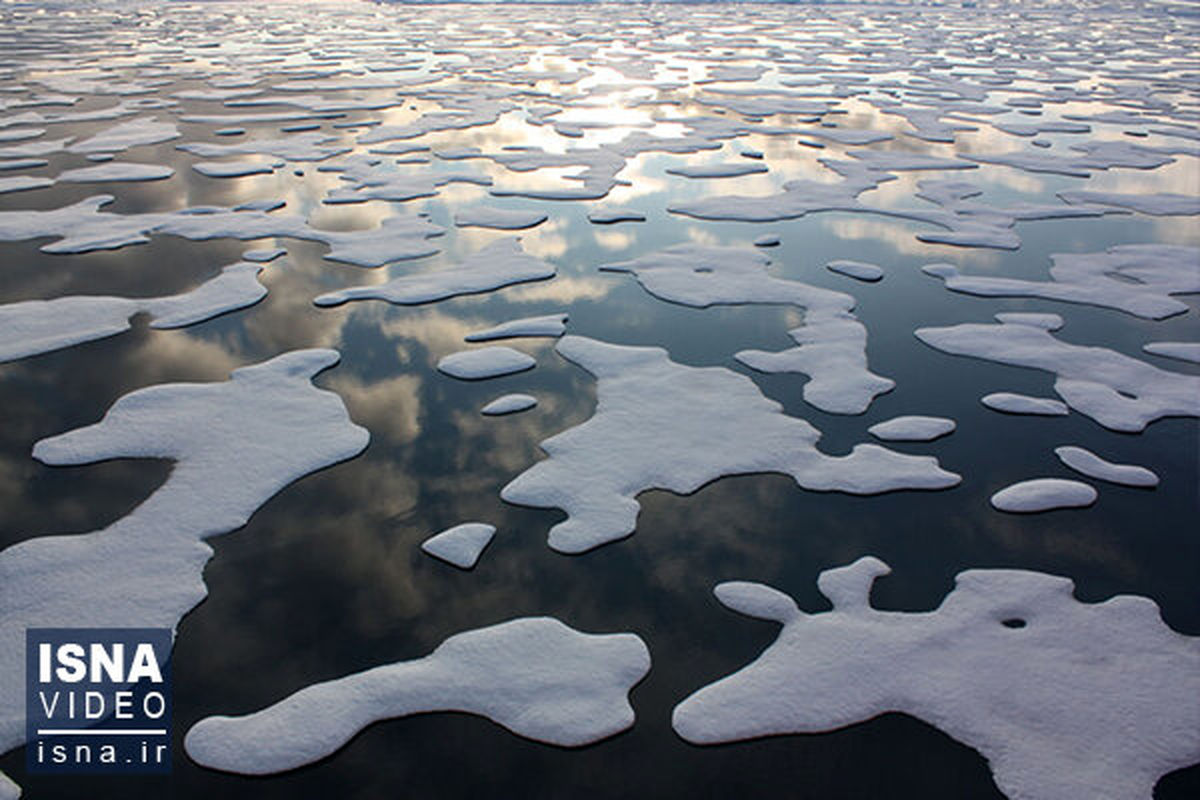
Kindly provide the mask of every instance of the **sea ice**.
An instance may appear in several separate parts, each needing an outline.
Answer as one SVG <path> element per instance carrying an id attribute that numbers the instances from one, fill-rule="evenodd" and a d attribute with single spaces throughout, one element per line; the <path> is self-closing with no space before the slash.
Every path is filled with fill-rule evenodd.
<path id="1" fill-rule="evenodd" d="M 1061 446 L 1054 449 L 1055 453 L 1065 465 L 1089 477 L 1123 485 L 1147 488 L 1158 486 L 1159 480 L 1156 474 L 1150 470 L 1141 466 L 1112 463 L 1081 447 L 1075 446 Z"/>
<path id="2" fill-rule="evenodd" d="M 849 260 L 835 260 L 827 264 L 826 268 L 833 272 L 841 274 L 866 282 L 876 282 L 882 279 L 884 275 L 883 270 L 877 265 Z"/>
<path id="3" fill-rule="evenodd" d="M 757 162 L 745 163 L 711 164 L 689 165 L 667 168 L 665 173 L 691 178 L 719 178 L 734 177 L 767 172 L 768 168 L 765 164 Z"/>
<path id="4" fill-rule="evenodd" d="M 455 224 L 460 227 L 480 227 L 504 230 L 517 230 L 535 227 L 548 219 L 548 215 L 538 211 L 479 206 L 458 211 L 454 217 Z"/>
<path id="5" fill-rule="evenodd" d="M 481 413 L 488 416 L 496 416 L 512 414 L 527 410 L 536 406 L 537 402 L 536 398 L 531 395 L 519 393 L 505 394 L 488 403 L 481 409 Z"/>
<path id="6" fill-rule="evenodd" d="M 537 362 L 533 357 L 506 346 L 489 346 L 482 348 L 457 352 L 440 359 L 437 364 L 437 370 L 453 377 L 464 380 L 480 380 L 512 374 L 533 368 Z"/>
<path id="7" fill-rule="evenodd" d="M 432 302 L 460 295 L 491 291 L 508 285 L 553 277 L 556 271 L 554 266 L 525 253 L 518 238 L 495 240 L 451 268 L 397 277 L 385 283 L 350 288 L 320 295 L 313 301 L 319 306 L 336 306 L 351 300 L 370 299 L 381 299 L 392 303 L 410 305 Z"/>
<path id="8" fill-rule="evenodd" d="M 1048 331 L 1038 326 L 1009 322 L 994 325 L 970 323 L 947 327 L 918 329 L 914 334 L 924 343 L 943 352 L 1049 371 L 1056 375 L 1054 389 L 1067 405 L 1110 429 L 1125 432 L 1139 432 L 1152 421 L 1167 416 L 1200 416 L 1200 377 L 1163 370 L 1113 350 L 1075 345 L 1059 341 Z"/>
<path id="9" fill-rule="evenodd" d="M 739 361 L 762 372 L 799 372 L 811 377 L 802 390 L 806 401 L 830 413 L 858 414 L 866 410 L 876 395 L 892 390 L 895 382 L 869 372 L 866 356 L 867 329 L 853 316 L 854 298 L 849 295 L 769 275 L 767 268 L 771 260 L 757 251 L 744 248 L 680 244 L 647 254 L 633 260 L 601 266 L 601 270 L 633 273 L 641 285 L 657 298 L 696 307 L 751 303 L 792 304 L 805 309 L 805 325 L 788 332 L 798 346 L 779 352 L 748 350 L 735 354 Z"/>
<path id="10" fill-rule="evenodd" d="M 192 168 L 197 172 L 208 177 L 221 178 L 228 178 L 241 177 L 260 174 L 272 174 L 283 162 L 270 163 L 259 161 L 204 161 L 192 163 Z"/>
<path id="11" fill-rule="evenodd" d="M 365 727 L 379 720 L 438 711 L 460 711 L 484 716 L 523 737 L 571 748 L 602 740 L 632 726 L 635 716 L 626 695 L 650 670 L 650 653 L 636 634 L 585 634 L 549 617 L 529 617 L 457 634 L 446 640 L 425 658 L 389 664 L 307 687 L 261 711 L 242 717 L 208 717 L 189 729 L 184 744 L 189 757 L 205 767 L 246 774 L 268 774 L 293 769 L 333 754 Z"/>
<path id="12" fill-rule="evenodd" d="M 891 571 L 881 560 L 869 556 L 820 574 L 817 587 L 833 604 L 832 611 L 810 614 L 799 610 L 790 596 L 762 584 L 734 582 L 717 585 L 717 599 L 736 612 L 781 623 L 780 635 L 753 663 L 691 695 L 674 709 L 673 727 L 688 742 L 708 744 L 772 735 L 831 731 L 895 710 L 922 719 L 977 750 L 987 759 L 998 788 L 1013 800 L 1072 800 L 1103 797 L 1124 800 L 1150 798 L 1159 776 L 1200 761 L 1200 641 L 1169 629 L 1152 599 L 1124 594 L 1093 605 L 1075 600 L 1070 579 L 1024 570 L 982 569 L 959 572 L 954 588 L 934 612 L 879 611 L 869 604 L 873 580 Z"/>
<path id="13" fill-rule="evenodd" d="M 1035 297 L 1118 309 L 1143 318 L 1161 319 L 1185 312 L 1189 306 L 1170 295 L 1200 293 L 1200 248 L 1161 244 L 1118 245 L 1102 253 L 1060 253 L 1052 255 L 1051 281 L 1034 281 L 999 277 L 962 275 L 952 264 L 933 264 L 922 267 L 922 271 L 943 280 L 947 288 L 957 292 L 985 296 Z"/>
<path id="14" fill-rule="evenodd" d="M 646 220 L 645 214 L 636 209 L 612 206 L 598 207 L 588 212 L 588 220 L 596 224 L 614 224 L 620 222 L 641 222 Z"/>
<path id="15" fill-rule="evenodd" d="M 1059 197 L 1069 204 L 1087 204 L 1118 207 L 1156 216 L 1181 216 L 1200 215 L 1200 196 L 1166 193 L 1137 194 L 1081 190 L 1071 190 L 1057 193 Z"/>
<path id="16" fill-rule="evenodd" d="M 174 122 L 158 122 L 155 116 L 149 116 L 123 122 L 89 138 L 76 143 L 67 148 L 68 152 L 85 154 L 94 153 L 115 153 L 137 146 L 158 144 L 178 138 L 180 134 Z"/>
<path id="17" fill-rule="evenodd" d="M 434 535 L 421 544 L 421 549 L 428 554 L 462 569 L 468 570 L 474 567 L 483 551 L 491 541 L 496 531 L 495 525 L 475 522 L 460 524 Z"/>
<path id="18" fill-rule="evenodd" d="M 95 182 L 129 182 L 152 181 L 170 178 L 175 172 L 173 168 L 161 165 L 123 162 L 109 162 L 97 166 L 78 168 L 64 171 L 58 175 L 57 180 L 64 182 L 78 183 Z"/>
<path id="19" fill-rule="evenodd" d="M 193 290 L 174 296 L 140 299 L 105 296 L 72 296 L 46 300 L 33 300 L 0 305 L 0 362 L 18 359 L 121 333 L 130 328 L 129 318 L 144 311 L 152 316 L 151 327 L 162 329 L 182 327 L 255 304 L 267 294 L 267 289 L 258 282 L 257 277 L 263 266 L 240 261 L 224 268 L 220 274 Z"/>
<path id="20" fill-rule="evenodd" d="M 1195 363 L 1200 363 L 1200 342 L 1153 342 L 1142 345 L 1145 352 L 1155 355 Z"/>
<path id="21" fill-rule="evenodd" d="M 980 401 L 989 408 L 1005 413 L 1050 416 L 1066 416 L 1069 412 L 1068 407 L 1060 401 L 1049 398 L 1035 397 L 1020 394 L 1004 392 L 985 395 Z"/>
<path id="22" fill-rule="evenodd" d="M 910 415 L 896 417 L 869 427 L 867 432 L 877 438 L 887 441 L 930 441 L 949 434 L 955 430 L 956 424 L 954 420 L 938 417 Z"/>
<path id="23" fill-rule="evenodd" d="M 0 194 L 44 188 L 54 185 L 55 180 L 48 177 L 19 175 L 8 177 L 0 177 Z"/>
<path id="24" fill-rule="evenodd" d="M 636 496 L 645 489 L 661 488 L 685 495 L 722 476 L 767 472 L 790 474 L 800 486 L 813 490 L 871 494 L 900 489 L 940 489 L 958 484 L 959 476 L 941 469 L 934 457 L 903 455 L 873 444 L 858 444 L 848 456 L 830 457 L 815 449 L 820 433 L 803 419 L 783 415 L 779 404 L 764 397 L 748 377 L 721 367 L 695 368 L 673 362 L 662 348 L 618 346 L 578 336 L 565 336 L 555 350 L 598 378 L 598 405 L 592 418 L 541 443 L 549 457 L 526 470 L 501 490 L 503 500 L 521 505 L 562 508 L 569 518 L 550 529 L 549 546 L 563 553 L 579 553 L 633 533 L 639 508 Z"/>
<path id="25" fill-rule="evenodd" d="M 203 570 L 213 551 L 202 540 L 240 528 L 264 502 L 289 484 L 310 473 L 355 456 L 367 446 L 368 431 L 352 423 L 339 396 L 311 384 L 312 376 L 338 362 L 337 351 L 317 349 L 288 352 L 266 362 L 234 370 L 228 382 L 164 384 L 137 390 L 118 399 L 100 422 L 36 442 L 33 457 L 50 465 L 80 465 L 121 457 L 172 459 L 176 463 L 165 483 L 132 512 L 102 530 L 83 534 L 37 536 L 0 550 L 0 753 L 12 749 L 25 741 L 25 631 L 27 627 L 176 627 L 181 617 L 206 597 Z"/>
<path id="26" fill-rule="evenodd" d="M 476 342 L 519 337 L 559 337 L 564 333 L 568 316 L 565 312 L 512 320 L 484 330 L 471 333 L 464 337 L 466 342 Z"/>
<path id="27" fill-rule="evenodd" d="M 1073 480 L 1053 478 L 1039 478 L 1022 481 L 1011 485 L 993 494 L 990 500 L 992 506 L 999 510 L 1015 513 L 1034 513 L 1052 510 L 1088 507 L 1097 499 L 1097 491 L 1088 484 Z"/>

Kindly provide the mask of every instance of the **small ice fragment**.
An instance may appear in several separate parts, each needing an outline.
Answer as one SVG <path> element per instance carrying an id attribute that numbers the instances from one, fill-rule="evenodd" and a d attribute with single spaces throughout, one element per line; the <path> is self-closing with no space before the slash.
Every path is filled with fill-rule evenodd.
<path id="1" fill-rule="evenodd" d="M 463 338 L 468 342 L 476 342 L 507 338 L 528 337 L 557 337 L 563 335 L 568 316 L 565 312 L 547 315 L 512 320 L 484 330 L 471 333 Z"/>
<path id="2" fill-rule="evenodd" d="M 1061 446 L 1054 449 L 1055 453 L 1065 465 L 1089 477 L 1122 485 L 1146 488 L 1156 487 L 1159 482 L 1157 475 L 1149 469 L 1136 465 L 1118 464 L 1107 461 L 1088 450 L 1077 446 Z"/>
<path id="3" fill-rule="evenodd" d="M 288 252 L 283 248 L 272 248 L 268 249 L 257 249 L 246 251 L 242 254 L 243 260 L 258 263 L 266 263 L 274 260 Z"/>
<path id="4" fill-rule="evenodd" d="M 882 279 L 884 273 L 882 269 L 876 265 L 849 260 L 836 260 L 827 264 L 826 268 L 833 272 L 841 274 L 866 282 L 876 282 Z"/>
<path id="5" fill-rule="evenodd" d="M 109 162 L 97 166 L 73 169 L 62 172 L 58 177 L 59 181 L 76 183 L 93 182 L 131 182 L 152 181 L 170 178 L 174 173 L 174 169 L 166 166 L 150 164 L 119 162 Z"/>
<path id="6" fill-rule="evenodd" d="M 54 185 L 54 179 L 44 177 L 34 176 L 19 175 L 10 177 L 0 177 L 0 194 L 44 188 Z"/>
<path id="7" fill-rule="evenodd" d="M 877 438 L 887 441 L 931 441 L 953 432 L 956 427 L 955 421 L 950 419 L 930 416 L 909 415 L 896 417 L 869 427 L 868 432 Z"/>
<path id="8" fill-rule="evenodd" d="M 275 165 L 266 162 L 256 161 L 200 161 L 192 164 L 192 168 L 197 172 L 207 177 L 222 178 L 240 177 L 261 174 L 270 174 L 274 172 Z"/>
<path id="9" fill-rule="evenodd" d="M 995 509 L 1015 513 L 1034 513 L 1050 510 L 1088 507 L 1097 499 L 1097 491 L 1088 484 L 1073 480 L 1053 478 L 1039 478 L 1019 482 L 999 491 L 992 495 L 990 502 Z"/>
<path id="10" fill-rule="evenodd" d="M 981 401 L 987 407 L 1004 413 L 1049 416 L 1066 416 L 1070 411 L 1064 402 L 1050 398 L 1034 397 L 1015 393 L 999 392 L 984 396 Z"/>
<path id="11" fill-rule="evenodd" d="M 545 213 L 529 210 L 509 209 L 486 206 L 479 206 L 462 210 L 455 214 L 454 221 L 458 227 L 479 227 L 503 230 L 517 230 L 535 227 L 546 221 L 548 217 Z"/>
<path id="12" fill-rule="evenodd" d="M 666 173 L 695 179 L 706 178 L 720 178 L 737 177 L 750 174 L 763 173 L 768 172 L 768 167 L 764 163 L 758 162 L 754 163 L 736 163 L 689 165 L 667 168 Z"/>
<path id="13" fill-rule="evenodd" d="M 753 244 L 758 247 L 773 247 L 777 246 L 781 243 L 780 236 L 773 234 L 764 234 L 754 239 Z"/>
<path id="14" fill-rule="evenodd" d="M 472 569 L 496 532 L 495 526 L 484 523 L 473 522 L 461 524 L 441 532 L 424 541 L 421 545 L 421 549 L 430 555 L 465 570 Z"/>
<path id="15" fill-rule="evenodd" d="M 1194 342 L 1154 342 L 1144 345 L 1142 349 L 1146 352 L 1155 355 L 1195 363 L 1200 363 L 1200 343 Z"/>
<path id="16" fill-rule="evenodd" d="M 518 393 L 514 393 L 501 396 L 490 402 L 481 409 L 481 413 L 488 416 L 498 416 L 516 413 L 530 409 L 536 406 L 537 402 L 536 398 L 531 395 Z"/>
<path id="17" fill-rule="evenodd" d="M 594 209 L 588 213 L 588 220 L 596 224 L 612 224 L 620 222 L 639 222 L 647 220 L 645 214 L 640 211 L 631 208 L 610 206 Z"/>
<path id="18" fill-rule="evenodd" d="M 464 380 L 480 380 L 512 374 L 533 368 L 537 362 L 532 356 L 505 346 L 490 346 L 484 348 L 462 351 L 443 357 L 437 364 L 437 370 L 453 377 Z"/>

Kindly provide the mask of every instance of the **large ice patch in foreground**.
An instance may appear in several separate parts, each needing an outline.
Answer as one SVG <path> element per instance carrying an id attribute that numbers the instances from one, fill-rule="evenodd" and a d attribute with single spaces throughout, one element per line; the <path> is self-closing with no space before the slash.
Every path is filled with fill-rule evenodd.
<path id="1" fill-rule="evenodd" d="M 204 766 L 246 774 L 267 774 L 292 769 L 318 760 L 338 750 L 358 732 L 374 721 L 433 711 L 461 711 L 484 716 L 522 736 L 560 746 L 580 746 L 604 739 L 633 725 L 635 715 L 626 694 L 650 669 L 650 655 L 643 641 L 633 633 L 599 635 L 582 633 L 551 617 L 519 619 L 451 636 L 425 658 L 390 664 L 305 688 L 264 710 L 242 717 L 208 717 L 190 728 L 184 743 L 190 758 Z"/>
<path id="2" fill-rule="evenodd" d="M 769 472 L 789 474 L 804 488 L 866 495 L 901 489 L 942 489 L 958 484 L 960 476 L 943 470 L 933 457 L 904 455 L 873 444 L 859 444 L 846 456 L 827 456 L 815 448 L 821 434 L 805 420 L 784 414 L 779 404 L 763 396 L 750 378 L 722 367 L 697 368 L 674 363 L 663 348 L 618 346 L 579 336 L 565 336 L 555 350 L 598 378 L 598 404 L 592 418 L 541 443 L 549 457 L 520 474 L 501 491 L 502 499 L 522 505 L 563 508 L 569 518 L 550 529 L 549 546 L 563 553 L 579 553 L 633 533 L 639 508 L 636 496 L 645 489 L 660 488 L 687 494 L 722 476 Z"/>
<path id="3" fill-rule="evenodd" d="M 1155 602 L 1145 597 L 1122 595 L 1094 605 L 1074 599 L 1072 580 L 1021 570 L 968 570 L 957 575 L 956 586 L 936 611 L 913 613 L 872 609 L 868 598 L 873 580 L 891 570 L 875 557 L 864 557 L 851 565 L 822 572 L 817 586 L 833 604 L 832 612 L 802 613 L 788 595 L 761 584 L 736 582 L 718 585 L 716 595 L 724 605 L 749 616 L 777 621 L 784 625 L 777 640 L 752 664 L 690 696 L 674 710 L 673 728 L 690 743 L 717 743 L 769 735 L 829 731 L 894 710 L 925 720 L 986 756 L 999 789 L 1015 800 L 1081 800 L 1085 798 L 1149 798 L 1159 776 L 1200 760 L 1200 638 L 1180 635 L 1165 625 Z"/>
<path id="4" fill-rule="evenodd" d="M 120 398 L 100 422 L 37 442 L 33 455 L 51 465 L 76 465 L 123 457 L 172 459 L 176 464 L 167 482 L 132 512 L 102 530 L 84 534 L 40 536 L 0 550 L 0 754 L 25 742 L 25 629 L 29 627 L 158 627 L 174 629 L 182 616 L 206 597 L 202 571 L 213 551 L 201 540 L 242 527 L 261 505 L 288 484 L 312 472 L 357 455 L 368 444 L 368 431 L 352 423 L 339 396 L 313 386 L 310 378 L 339 361 L 336 350 L 316 349 L 289 352 L 263 363 L 235 370 L 228 382 L 205 384 L 165 384 L 138 390 Z"/>

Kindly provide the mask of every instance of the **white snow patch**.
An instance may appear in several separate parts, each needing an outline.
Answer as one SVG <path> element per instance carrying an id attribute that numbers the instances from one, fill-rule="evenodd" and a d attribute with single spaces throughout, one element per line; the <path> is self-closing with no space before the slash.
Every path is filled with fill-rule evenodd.
<path id="1" fill-rule="evenodd" d="M 490 402 L 481 409 L 481 413 L 488 416 L 495 416 L 506 415 L 520 412 L 536 407 L 537 399 L 531 395 L 520 393 L 513 393 L 501 396 Z"/>
<path id="2" fill-rule="evenodd" d="M 1060 401 L 1049 398 L 1035 397 L 1021 394 L 1005 392 L 999 392 L 984 396 L 980 401 L 987 407 L 1004 413 L 1049 416 L 1066 416 L 1069 412 L 1068 406 Z"/>
<path id="3" fill-rule="evenodd" d="M 565 331 L 568 316 L 565 312 L 512 320 L 484 330 L 471 333 L 463 338 L 468 342 L 476 342 L 519 337 L 560 337 Z"/>
<path id="4" fill-rule="evenodd" d="M 949 434 L 955 430 L 956 424 L 954 420 L 938 417 L 914 415 L 896 417 L 869 427 L 867 432 L 877 438 L 887 441 L 930 441 Z"/>
<path id="5" fill-rule="evenodd" d="M 833 272 L 841 274 L 866 282 L 876 282 L 882 279 L 885 272 L 877 265 L 849 260 L 836 260 L 827 264 L 826 268 Z"/>

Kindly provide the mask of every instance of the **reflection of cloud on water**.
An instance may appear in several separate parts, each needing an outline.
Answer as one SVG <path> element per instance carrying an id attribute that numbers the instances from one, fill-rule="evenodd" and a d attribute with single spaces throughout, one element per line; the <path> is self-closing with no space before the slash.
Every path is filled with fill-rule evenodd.
<path id="1" fill-rule="evenodd" d="M 421 432 L 420 418 L 421 414 L 420 397 L 422 380 L 416 375 L 408 374 L 366 383 L 346 373 L 334 374 L 324 383 L 325 387 L 338 393 L 348 407 L 352 420 L 368 429 L 374 439 L 383 436 L 393 443 L 408 442 L 416 438 Z"/>

